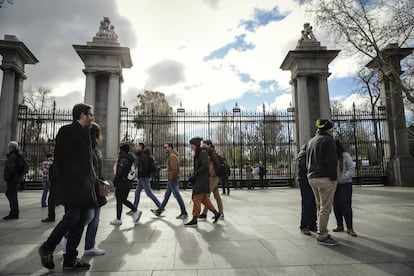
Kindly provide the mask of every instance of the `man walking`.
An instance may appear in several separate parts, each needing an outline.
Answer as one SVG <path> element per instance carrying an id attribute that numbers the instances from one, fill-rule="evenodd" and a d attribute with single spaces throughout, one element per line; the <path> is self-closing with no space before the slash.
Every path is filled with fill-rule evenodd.
<path id="1" fill-rule="evenodd" d="M 97 197 L 95 191 L 96 174 L 93 168 L 93 155 L 89 130 L 94 117 L 92 107 L 85 104 L 76 104 L 73 109 L 73 123 L 60 128 L 56 137 L 55 152 L 54 150 L 55 163 L 57 167 L 58 179 L 57 187 L 59 200 L 65 208 L 65 213 L 62 219 L 56 226 L 47 240 L 43 243 L 39 249 L 42 265 L 48 269 L 52 269 L 56 266 L 53 261 L 53 252 L 65 234 L 69 232 L 67 240 L 66 251 L 63 260 L 63 271 L 69 271 L 88 270 L 90 265 L 77 258 L 78 253 L 77 249 L 84 229 L 85 222 L 91 209 L 97 208 Z"/>
<path id="2" fill-rule="evenodd" d="M 165 143 L 164 148 L 165 151 L 168 156 L 167 163 L 167 173 L 168 181 L 163 201 L 160 206 L 157 210 L 151 210 L 156 216 L 160 216 L 164 211 L 172 192 L 180 207 L 181 211 L 180 215 L 175 218 L 180 219 L 186 219 L 188 216 L 183 199 L 182 198 L 179 191 L 179 180 L 181 175 L 180 168 L 180 164 L 178 155 L 178 152 L 173 149 L 173 143 Z"/>
<path id="3" fill-rule="evenodd" d="M 222 200 L 220 195 L 218 186 L 219 182 L 219 178 L 221 166 L 219 158 L 217 153 L 215 150 L 211 140 L 204 140 L 202 146 L 206 148 L 210 158 L 209 167 L 209 182 L 210 192 L 213 194 L 218 206 L 219 212 L 221 214 L 221 218 L 224 219 L 223 206 Z M 208 210 L 205 205 L 203 212 L 199 217 L 199 219 L 206 219 Z"/>
<path id="4" fill-rule="evenodd" d="M 193 192 L 192 196 L 193 204 L 193 217 L 191 221 L 184 225 L 186 227 L 197 227 L 198 225 L 197 220 L 200 214 L 201 210 L 201 204 L 203 204 L 211 211 L 215 214 L 214 218 L 213 223 L 217 222 L 221 215 L 215 208 L 211 202 L 209 198 L 210 193 L 209 184 L 209 159 L 207 149 L 201 147 L 202 138 L 198 137 L 195 137 L 190 140 L 190 144 L 192 152 L 194 159 L 194 170 L 193 175 L 190 179 L 192 186 Z"/>
<path id="5" fill-rule="evenodd" d="M 335 142 L 332 136 L 333 130 L 333 124 L 329 120 L 323 119 L 318 119 L 316 122 L 317 131 L 315 136 L 308 142 L 306 151 L 307 175 L 315 197 L 315 201 L 318 212 L 318 232 L 317 243 L 320 244 L 330 246 L 334 246 L 338 245 L 338 242 L 329 236 L 327 227 L 330 213 L 331 213 L 334 196 L 337 184 L 337 158 Z"/>
<path id="6" fill-rule="evenodd" d="M 49 190 L 50 186 L 49 175 L 49 170 L 53 162 L 53 155 L 52 153 L 48 153 L 46 154 L 46 158 L 42 163 L 42 172 L 43 180 L 42 178 L 43 184 L 43 191 L 41 199 L 41 206 L 43 207 L 47 207 L 47 202 L 46 204 L 47 197 Z"/>
<path id="7" fill-rule="evenodd" d="M 155 170 L 152 158 L 149 150 L 145 148 L 145 143 L 138 143 L 136 147 L 137 152 L 138 156 L 138 182 L 135 193 L 135 197 L 134 204 L 135 208 L 138 208 L 140 197 L 141 192 L 143 189 L 148 197 L 153 201 L 155 205 L 159 208 L 161 204 L 157 198 L 153 193 L 151 189 L 150 179 L 151 175 Z M 133 212 L 132 210 L 127 214 L 132 214 Z"/>
<path id="8" fill-rule="evenodd" d="M 4 179 L 7 183 L 6 196 L 9 201 L 10 211 L 8 215 L 2 218 L 5 220 L 19 219 L 18 193 L 18 189 L 23 179 L 24 172 L 25 162 L 23 155 L 18 148 L 18 143 L 15 141 L 10 141 L 8 147 L 9 151 L 5 165 L 4 172 Z"/>

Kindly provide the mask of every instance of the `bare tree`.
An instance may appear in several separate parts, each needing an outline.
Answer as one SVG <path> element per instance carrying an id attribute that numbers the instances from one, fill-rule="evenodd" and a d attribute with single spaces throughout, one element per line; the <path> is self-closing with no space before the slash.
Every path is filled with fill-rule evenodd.
<path id="1" fill-rule="evenodd" d="M 46 87 L 37 87 L 35 88 L 31 87 L 27 87 L 29 88 L 25 89 L 23 98 L 24 100 L 24 104 L 26 104 L 30 110 L 37 112 L 42 112 L 51 108 L 52 108 L 54 99 L 51 95 L 52 91 L 50 88 Z"/>
<path id="2" fill-rule="evenodd" d="M 310 2 L 311 8 L 308 10 L 313 14 L 318 25 L 323 29 L 333 38 L 335 42 L 341 42 L 345 41 L 349 46 L 346 50 L 353 54 L 358 53 L 368 58 L 377 60 L 378 69 L 389 67 L 391 70 L 392 78 L 401 88 L 407 98 L 410 102 L 414 102 L 414 93 L 400 80 L 400 72 L 393 67 L 388 58 L 382 50 L 388 45 L 392 43 L 397 44 L 398 47 L 403 47 L 409 45 L 414 40 L 414 1 L 410 0 L 375 0 L 371 1 L 363 0 L 315 0 Z"/>

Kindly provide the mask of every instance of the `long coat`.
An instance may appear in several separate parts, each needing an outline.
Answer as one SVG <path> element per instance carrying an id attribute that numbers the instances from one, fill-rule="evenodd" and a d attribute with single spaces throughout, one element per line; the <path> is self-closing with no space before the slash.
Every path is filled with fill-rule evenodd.
<path id="1" fill-rule="evenodd" d="M 93 155 L 90 137 L 88 128 L 83 127 L 75 120 L 72 124 L 61 127 L 56 137 L 56 141 L 54 155 L 54 160 L 57 166 L 57 190 L 58 202 L 69 208 L 85 208 L 92 209 L 98 207 L 97 202 L 97 196 L 95 190 L 96 175 L 93 166 Z"/>
<path id="2" fill-rule="evenodd" d="M 209 158 L 208 154 L 207 149 L 203 148 L 198 148 L 196 151 L 196 155 L 194 158 L 194 174 L 191 180 L 193 189 L 193 195 L 205 193 L 210 193 L 209 180 Z"/>

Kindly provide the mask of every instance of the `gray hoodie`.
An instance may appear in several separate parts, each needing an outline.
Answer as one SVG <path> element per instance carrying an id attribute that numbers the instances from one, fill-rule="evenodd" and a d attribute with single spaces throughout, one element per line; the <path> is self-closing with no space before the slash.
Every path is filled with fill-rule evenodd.
<path id="1" fill-rule="evenodd" d="M 355 170 L 353 166 L 353 160 L 350 154 L 346 152 L 344 152 L 343 155 L 343 165 L 342 174 L 340 174 L 339 165 L 339 161 L 338 164 L 338 177 L 337 181 L 338 185 L 348 183 L 352 183 L 352 178 L 355 177 Z"/>

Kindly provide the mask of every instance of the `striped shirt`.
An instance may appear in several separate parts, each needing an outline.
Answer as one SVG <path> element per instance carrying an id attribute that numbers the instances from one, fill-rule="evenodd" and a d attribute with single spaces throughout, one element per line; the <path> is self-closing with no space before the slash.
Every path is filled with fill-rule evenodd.
<path id="1" fill-rule="evenodd" d="M 42 162 L 42 167 L 43 179 L 48 179 L 49 174 L 49 170 L 51 166 L 53 163 L 53 159 L 48 159 Z"/>

